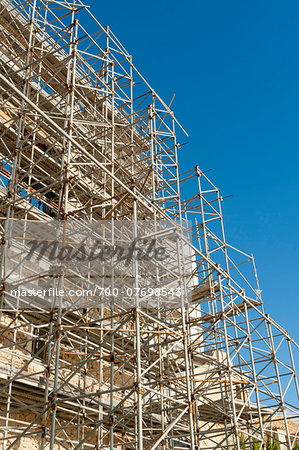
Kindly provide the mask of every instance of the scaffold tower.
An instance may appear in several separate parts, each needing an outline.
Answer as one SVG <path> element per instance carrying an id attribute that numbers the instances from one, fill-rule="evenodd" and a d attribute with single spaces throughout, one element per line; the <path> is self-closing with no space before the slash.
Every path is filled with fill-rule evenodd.
<path id="1" fill-rule="evenodd" d="M 237 249 L 226 242 L 222 211 L 223 196 L 199 166 L 180 174 L 177 154 L 182 153 L 186 133 L 171 109 L 152 88 L 134 65 L 132 57 L 108 27 L 103 27 L 82 0 L 0 0 L 0 200 L 1 254 L 0 372 L 0 449 L 117 449 L 121 450 L 230 449 L 263 449 L 273 438 L 282 449 L 293 449 L 299 441 L 298 389 L 294 361 L 298 347 L 288 333 L 265 312 L 253 256 Z M 116 294 L 110 301 L 69 309 L 60 300 L 49 308 L 43 298 L 34 309 L 22 301 L 19 289 L 29 285 L 39 287 L 44 280 L 35 264 L 29 267 L 24 249 L 27 245 L 24 233 L 13 253 L 8 251 L 12 228 L 18 223 L 38 236 L 48 222 L 74 226 L 79 223 L 89 230 L 99 221 L 106 240 L 114 247 L 124 223 L 131 223 L 133 236 L 146 224 L 151 224 L 151 237 L 163 239 L 175 254 L 165 268 L 162 263 L 146 278 L 144 263 L 135 261 L 131 269 L 117 268 L 112 264 L 101 268 L 112 287 L 123 286 L 139 294 L 132 304 Z M 163 291 L 170 278 L 180 286 L 179 303 L 163 303 Z M 159 287 L 155 305 L 139 297 L 144 282 L 142 276 Z M 93 280 L 56 274 L 54 280 L 58 287 L 91 284 Z M 192 198 L 183 199 L 180 192 L 193 192 Z M 178 236 L 175 244 L 169 237 L 169 229 Z M 120 236 L 130 233 L 122 228 Z"/>

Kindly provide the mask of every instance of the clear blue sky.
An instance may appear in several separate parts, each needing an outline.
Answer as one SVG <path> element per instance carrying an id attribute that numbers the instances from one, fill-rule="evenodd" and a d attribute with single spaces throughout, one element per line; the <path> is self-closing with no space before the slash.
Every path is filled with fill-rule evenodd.
<path id="1" fill-rule="evenodd" d="M 172 105 L 177 117 L 189 133 L 189 145 L 182 148 L 180 155 L 181 172 L 198 165 L 202 170 L 213 169 L 209 176 L 220 189 L 223 195 L 234 195 L 223 203 L 227 237 L 231 244 L 255 255 L 266 311 L 299 341 L 298 321 L 299 241 L 298 232 L 299 210 L 299 152 L 299 2 L 295 0 L 284 2 L 276 0 L 241 0 L 227 1 L 219 0 L 201 1 L 153 0 L 149 2 L 115 0 L 111 2 L 88 0 L 92 11 L 103 25 L 108 25 L 132 55 L 134 63 L 164 100 L 169 102 L 174 92 L 177 97 Z"/>

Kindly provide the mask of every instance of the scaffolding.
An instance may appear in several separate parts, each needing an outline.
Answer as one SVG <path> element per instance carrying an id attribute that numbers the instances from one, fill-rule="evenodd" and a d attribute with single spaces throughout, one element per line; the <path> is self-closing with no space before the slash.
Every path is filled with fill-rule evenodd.
<path id="1" fill-rule="evenodd" d="M 265 313 L 253 257 L 226 243 L 221 205 L 223 200 L 218 189 L 198 167 L 179 175 L 178 154 L 186 134 L 169 107 L 150 86 L 133 64 L 132 58 L 108 27 L 103 27 L 80 0 L 0 0 L 0 125 L 1 165 L 0 188 L 1 236 L 0 435 L 1 448 L 78 449 L 224 449 L 263 449 L 268 436 L 275 436 L 282 448 L 292 449 L 299 439 L 298 404 L 299 393 L 294 363 L 294 351 L 299 348 L 286 331 Z M 154 236 L 161 234 L 161 222 L 165 221 L 178 231 L 179 238 L 173 268 L 178 284 L 191 285 L 191 294 L 174 307 L 156 307 L 138 302 L 130 307 L 113 301 L 71 310 L 62 306 L 29 308 L 14 299 L 9 288 L 12 274 L 25 283 L 23 252 L 7 261 L 7 243 L 11 223 L 42 224 L 50 220 L 66 223 L 108 221 L 112 245 L 118 223 L 129 221 L 136 225 L 151 221 Z M 130 273 L 131 287 L 139 286 L 141 267 L 136 263 Z M 154 278 L 162 281 L 166 269 L 160 266 Z M 181 191 L 195 192 L 191 199 L 182 200 Z M 116 275 L 111 266 L 109 281 Z M 191 274 L 184 269 L 192 264 Z"/>

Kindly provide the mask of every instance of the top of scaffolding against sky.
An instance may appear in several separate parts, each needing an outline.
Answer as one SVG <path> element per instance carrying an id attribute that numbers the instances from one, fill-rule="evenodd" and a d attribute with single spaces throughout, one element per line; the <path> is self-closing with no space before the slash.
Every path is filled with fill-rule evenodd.
<path id="1" fill-rule="evenodd" d="M 91 16 L 89 11 L 81 4 L 69 2 L 39 2 L 39 8 L 32 2 L 2 2 L 12 15 L 12 22 L 6 33 L 22 33 L 25 40 L 31 40 L 28 46 L 10 48 L 11 36 L 7 37 L 7 51 L 9 55 L 4 60 L 5 67 L 11 67 L 11 73 L 7 72 L 4 82 L 9 83 L 10 76 L 14 77 L 14 90 L 19 86 L 22 79 L 27 79 L 27 89 L 19 95 L 26 95 L 25 108 L 31 109 L 32 123 L 38 114 L 40 123 L 46 119 L 53 135 L 53 148 L 57 132 L 63 133 L 60 146 L 63 146 L 63 139 L 69 139 L 79 157 L 73 161 L 69 170 L 71 178 L 87 176 L 87 163 L 94 164 L 110 178 L 123 192 L 122 196 L 136 197 L 138 190 L 138 199 L 149 212 L 154 212 L 141 189 L 146 190 L 150 173 L 143 170 L 150 159 L 150 135 L 154 134 L 156 150 L 156 171 L 159 178 L 161 195 L 155 198 L 155 206 L 163 205 L 159 213 L 164 215 L 165 206 L 176 206 L 178 197 L 175 180 L 175 153 L 179 146 L 174 138 L 176 119 L 169 108 L 148 84 L 133 65 L 131 57 L 110 31 L 108 27 L 104 29 L 95 18 L 93 23 L 84 18 L 82 22 L 87 23 L 89 28 L 98 27 L 90 35 L 76 18 L 78 12 Z M 109 146 L 117 151 L 120 146 L 122 162 L 114 168 L 111 164 L 112 154 L 100 150 Z M 124 184 L 122 178 L 128 178 L 124 171 L 134 159 L 135 171 L 134 182 Z M 118 191 L 112 200 L 107 193 L 105 201 L 123 201 Z M 30 20 L 32 15 L 31 30 L 24 26 L 24 21 Z M 113 136 L 112 127 L 119 138 L 112 143 Z M 77 208 L 69 208 L 68 214 L 73 215 Z M 37 126 L 30 131 L 32 136 L 37 133 Z M 71 89 L 75 90 L 74 98 L 70 100 Z M 101 106 L 105 102 L 105 112 L 101 114 Z M 151 129 L 151 116 L 155 125 Z M 27 198 L 35 196 L 32 191 Z M 66 116 L 70 116 L 71 120 L 66 120 Z M 115 175 L 119 169 L 121 174 Z"/>
<path id="2" fill-rule="evenodd" d="M 104 29 L 81 2 L 0 0 L 0 115 L 1 175 L 0 197 L 1 227 L 4 237 L 11 220 L 22 219 L 26 224 L 34 220 L 75 219 L 86 224 L 108 219 L 111 227 L 111 245 L 115 245 L 114 220 L 132 219 L 133 224 L 151 220 L 157 237 L 161 218 L 176 226 L 179 222 L 187 225 L 191 243 L 181 236 L 180 243 L 191 248 L 193 299 L 187 309 L 184 302 L 176 309 L 131 308 L 108 306 L 71 312 L 55 308 L 51 310 L 5 309 L 12 297 L 8 289 L 5 240 L 2 240 L 1 272 L 2 276 L 0 366 L 1 383 L 0 394 L 3 448 L 13 448 L 19 443 L 31 445 L 26 439 L 36 439 L 41 448 L 117 448 L 126 449 L 223 448 L 252 448 L 255 441 L 261 449 L 266 435 L 275 431 L 278 423 L 283 422 L 285 436 L 280 441 L 290 450 L 296 441 L 298 430 L 290 433 L 288 420 L 299 418 L 294 399 L 298 392 L 292 349 L 295 345 L 287 333 L 264 312 L 253 258 L 226 243 L 219 191 L 198 167 L 179 177 L 177 153 L 179 148 L 177 133 L 184 139 L 184 131 L 165 102 L 157 95 L 134 66 L 130 56 L 108 27 Z M 25 259 L 21 249 L 16 258 L 11 258 L 9 269 L 24 283 Z M 187 282 L 182 252 L 177 250 L 177 280 Z M 180 189 L 188 183 L 194 195 L 189 200 L 181 200 Z M 133 267 L 133 284 L 138 287 L 142 281 L 139 264 Z M 112 284 L 115 273 L 112 268 L 107 278 Z M 159 270 L 154 281 L 164 284 Z M 32 267 L 32 275 L 38 279 L 37 267 Z M 246 441 L 241 445 L 241 433 Z"/>
<path id="3" fill-rule="evenodd" d="M 140 188 L 146 191 L 149 173 L 144 172 L 144 166 L 150 159 L 146 152 L 150 153 L 150 133 L 154 134 L 156 150 L 157 171 L 162 172 L 160 183 L 162 195 L 155 199 L 156 205 L 164 204 L 159 213 L 164 215 L 166 197 L 169 206 L 177 202 L 177 192 L 174 180 L 175 152 L 179 146 L 174 139 L 176 119 L 169 108 L 148 84 L 133 65 L 131 57 L 110 31 L 108 27 L 104 29 L 94 18 L 94 25 L 98 28 L 90 35 L 76 18 L 78 12 L 90 14 L 89 10 L 75 2 L 39 2 L 40 8 L 35 7 L 33 2 L 24 2 L 22 6 L 22 16 L 13 9 L 14 2 L 10 2 L 6 5 L 13 14 L 13 23 L 17 33 L 21 32 L 25 38 L 32 40 L 31 47 L 15 48 L 13 56 L 4 61 L 5 66 L 10 65 L 12 71 L 5 76 L 7 83 L 11 74 L 19 78 L 16 85 L 19 87 L 21 78 L 27 78 L 30 83 L 30 92 L 26 93 L 28 108 L 32 109 L 32 117 L 36 110 L 30 100 L 39 104 L 40 121 L 47 120 L 54 136 L 63 129 L 65 135 L 80 154 L 70 169 L 70 177 L 78 177 L 83 170 L 82 161 L 83 155 L 91 161 L 123 190 L 125 195 L 136 197 L 138 190 L 138 198 L 145 208 L 153 211 Z M 116 167 L 111 166 L 111 152 L 107 156 L 99 150 L 108 145 L 117 149 L 121 144 L 123 156 L 127 161 Z M 122 177 L 127 178 L 125 173 L 126 165 L 132 162 L 130 152 L 134 152 L 135 180 L 127 185 L 122 182 Z M 30 20 L 32 14 L 34 31 L 27 28 L 21 31 L 24 26 L 23 21 Z M 112 143 L 112 128 L 117 132 L 120 140 Z M 70 102 L 70 89 L 75 89 L 75 98 Z M 66 124 L 66 107 L 72 120 Z M 154 118 L 155 128 L 150 128 L 150 117 Z M 105 114 L 100 113 L 101 105 L 105 102 Z M 82 21 L 92 28 L 92 23 L 86 19 Z M 138 170 L 138 158 L 143 158 L 139 165 L 142 170 Z M 115 193 L 114 199 L 120 200 L 119 193 Z M 114 176 L 118 169 L 122 171 L 121 175 Z M 69 208 L 68 214 L 74 214 L 73 210 Z M 85 147 L 88 140 L 88 154 Z M 58 16 L 66 8 L 66 13 Z M 10 55 L 12 48 L 7 48 Z M 37 131 L 32 129 L 32 135 Z M 26 19 L 24 13 L 29 14 Z"/>

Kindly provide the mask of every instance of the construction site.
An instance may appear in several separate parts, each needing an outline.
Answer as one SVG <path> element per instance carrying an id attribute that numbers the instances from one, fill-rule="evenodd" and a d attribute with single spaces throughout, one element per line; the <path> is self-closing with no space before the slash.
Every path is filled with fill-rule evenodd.
<path id="1" fill-rule="evenodd" d="M 297 345 L 286 331 L 268 315 L 263 303 L 254 258 L 226 241 L 222 209 L 223 198 L 219 190 L 198 166 L 182 173 L 178 159 L 183 160 L 187 133 L 172 111 L 134 65 L 132 57 L 109 28 L 104 27 L 81 0 L 0 0 L 0 154 L 1 301 L 0 320 L 0 449 L 113 449 L 123 450 L 232 449 L 262 449 L 275 440 L 278 448 L 291 450 L 299 445 L 299 392 L 295 368 Z M 90 246 L 100 242 L 114 249 L 140 238 L 152 240 L 157 256 L 155 263 L 144 257 L 115 260 L 115 253 L 100 264 L 82 257 L 55 271 L 57 255 L 46 248 L 42 256 L 29 242 L 60 242 L 64 262 L 66 242 L 74 248 L 83 242 Z M 102 294 L 84 300 L 84 290 L 95 293 L 95 285 Z M 168 257 L 160 260 L 158 245 L 162 245 Z M 74 301 L 64 295 L 71 290 L 76 293 Z M 192 198 L 184 198 L 183 192 L 193 192 Z"/>

